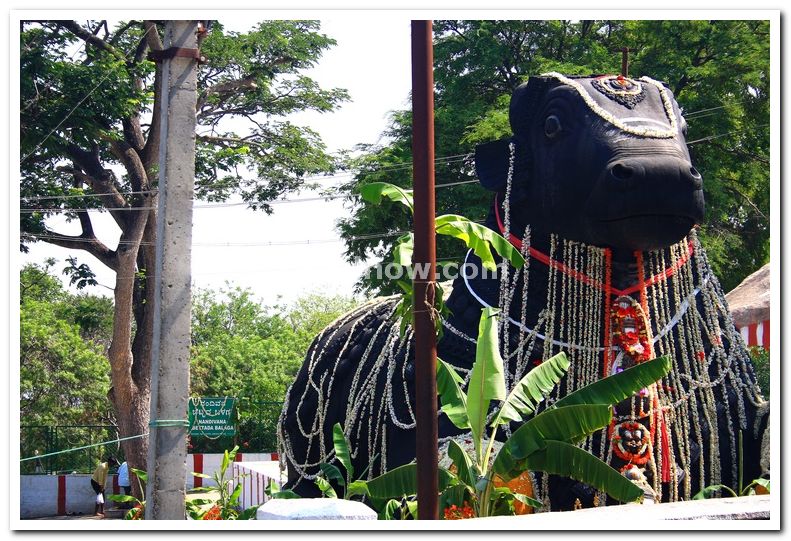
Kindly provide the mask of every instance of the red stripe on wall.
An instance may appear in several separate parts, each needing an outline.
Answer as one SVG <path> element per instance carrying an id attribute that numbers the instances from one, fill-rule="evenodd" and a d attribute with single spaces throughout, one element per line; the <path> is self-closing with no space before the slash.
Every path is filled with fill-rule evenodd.
<path id="1" fill-rule="evenodd" d="M 58 478 L 57 501 L 57 515 L 66 515 L 66 475 L 59 475 Z"/>
<path id="2" fill-rule="evenodd" d="M 278 461 L 279 459 L 278 453 L 271 453 L 271 460 L 274 461 Z"/>
<path id="3" fill-rule="evenodd" d="M 748 345 L 755 346 L 759 345 L 757 338 L 757 324 L 750 324 L 748 327 Z"/>
<path id="4" fill-rule="evenodd" d="M 194 454 L 193 457 L 194 464 L 193 465 L 193 471 L 196 473 L 203 473 L 203 454 Z M 194 483 L 194 487 L 197 488 L 202 487 L 202 478 L 197 476 L 193 476 Z"/>
<path id="5" fill-rule="evenodd" d="M 763 347 L 768 350 L 770 346 L 770 320 L 764 320 L 763 323 L 763 337 L 762 341 L 763 343 Z"/>
<path id="6" fill-rule="evenodd" d="M 237 453 L 235 457 L 234 462 L 242 462 L 243 460 L 243 453 Z"/>
<path id="7" fill-rule="evenodd" d="M 113 475 L 112 478 L 112 493 L 115 494 L 119 494 L 120 492 L 120 488 L 118 482 L 118 475 Z"/>

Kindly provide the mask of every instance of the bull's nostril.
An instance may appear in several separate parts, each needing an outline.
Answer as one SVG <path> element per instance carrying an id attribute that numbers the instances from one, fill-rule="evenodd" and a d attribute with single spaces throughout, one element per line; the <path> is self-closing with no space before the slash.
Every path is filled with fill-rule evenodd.
<path id="1" fill-rule="evenodd" d="M 693 179 L 698 180 L 702 178 L 702 177 L 698 170 L 693 166 L 691 166 L 690 169 L 690 173 Z"/>
<path id="2" fill-rule="evenodd" d="M 618 180 L 627 180 L 631 178 L 634 172 L 632 168 L 619 163 L 614 165 L 611 169 L 612 176 Z"/>

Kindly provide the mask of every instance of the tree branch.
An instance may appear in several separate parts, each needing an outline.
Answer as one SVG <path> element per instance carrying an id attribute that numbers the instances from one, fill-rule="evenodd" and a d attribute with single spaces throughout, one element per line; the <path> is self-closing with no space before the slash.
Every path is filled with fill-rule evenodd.
<path id="1" fill-rule="evenodd" d="M 73 34 L 87 43 L 116 57 L 117 58 L 125 61 L 126 59 L 123 53 L 102 39 L 93 34 L 91 31 L 85 29 L 75 21 L 62 21 L 61 25 Z"/>
<path id="2" fill-rule="evenodd" d="M 83 234 L 76 236 L 64 235 L 44 227 L 45 242 L 65 248 L 82 250 L 86 251 L 95 257 L 113 271 L 117 271 L 117 267 L 116 252 L 110 249 L 95 237 L 91 228 L 89 232 L 83 230 Z"/>

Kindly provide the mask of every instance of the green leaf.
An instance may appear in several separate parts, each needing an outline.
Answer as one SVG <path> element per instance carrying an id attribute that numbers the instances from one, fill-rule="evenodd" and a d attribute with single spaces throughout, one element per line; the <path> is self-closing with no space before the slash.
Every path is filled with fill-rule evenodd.
<path id="1" fill-rule="evenodd" d="M 324 475 L 326 479 L 330 481 L 334 480 L 337 481 L 340 486 L 345 486 L 346 482 L 341 473 L 339 469 L 335 465 L 324 463 L 320 463 L 319 466 L 321 471 Z"/>
<path id="2" fill-rule="evenodd" d="M 471 489 L 465 483 L 458 484 L 449 486 L 441 492 L 439 502 L 440 514 L 446 508 L 455 505 L 462 508 L 465 498 L 472 495 Z"/>
<path id="3" fill-rule="evenodd" d="M 244 509 L 237 517 L 237 520 L 251 520 L 257 515 L 257 511 L 261 504 Z"/>
<path id="4" fill-rule="evenodd" d="M 368 492 L 371 497 L 377 499 L 382 499 L 399 498 L 416 494 L 417 490 L 417 468 L 416 464 L 412 463 L 397 467 L 373 479 L 367 481 Z M 453 480 L 453 475 L 441 468 L 438 469 L 438 489 L 442 492 Z"/>
<path id="5" fill-rule="evenodd" d="M 568 369 L 570 362 L 565 353 L 561 352 L 531 370 L 512 389 L 490 426 L 495 426 L 513 421 L 520 421 L 525 417 L 535 412 L 536 407 L 561 379 Z"/>
<path id="6" fill-rule="evenodd" d="M 379 204 L 383 197 L 404 205 L 408 207 L 411 213 L 414 213 L 413 196 L 412 190 L 404 189 L 392 184 L 383 182 L 374 182 L 360 187 L 360 193 L 363 199 L 374 204 Z"/>
<path id="7" fill-rule="evenodd" d="M 212 476 L 205 474 L 196 472 L 192 472 L 191 475 L 195 477 L 203 478 L 208 479 L 212 479 Z"/>
<path id="8" fill-rule="evenodd" d="M 229 499 L 229 506 L 233 507 L 238 503 L 238 499 L 240 496 L 244 485 L 242 483 L 238 483 L 236 487 L 231 495 Z"/>
<path id="9" fill-rule="evenodd" d="M 520 493 L 512 492 L 514 498 L 520 502 L 533 508 L 538 509 L 543 507 L 543 503 L 539 501 Z"/>
<path id="10" fill-rule="evenodd" d="M 348 499 L 356 495 L 368 495 L 367 481 L 361 480 L 355 480 L 349 484 L 345 497 Z"/>
<path id="11" fill-rule="evenodd" d="M 354 478 L 354 470 L 350 456 L 349 445 L 340 423 L 336 423 L 333 427 L 333 441 L 336 457 L 346 469 L 349 480 Z"/>
<path id="12" fill-rule="evenodd" d="M 328 480 L 322 477 L 318 477 L 315 479 L 315 483 L 322 492 L 323 497 L 332 498 L 337 498 L 337 494 L 334 489 L 330 484 Z"/>
<path id="13" fill-rule="evenodd" d="M 489 407 L 491 400 L 504 400 L 506 396 L 503 363 L 498 344 L 496 308 L 488 307 L 482 311 L 479 323 L 479 329 L 475 360 L 467 389 L 467 413 L 476 448 L 476 453 L 480 454 L 479 446 L 484 432 Z"/>
<path id="14" fill-rule="evenodd" d="M 457 469 L 457 475 L 462 482 L 469 486 L 474 486 L 476 474 L 473 467 L 472 461 L 465 451 L 455 441 L 450 439 L 447 452 Z"/>
<path id="15" fill-rule="evenodd" d="M 133 473 L 139 480 L 139 481 L 143 483 L 147 483 L 148 479 L 146 471 L 133 468 L 130 467 L 130 469 Z"/>
<path id="16" fill-rule="evenodd" d="M 413 233 L 409 233 L 397 238 L 393 253 L 393 259 L 395 263 L 409 268 L 412 264 L 412 259 L 414 248 L 414 238 Z"/>
<path id="17" fill-rule="evenodd" d="M 560 441 L 548 440 L 543 451 L 532 454 L 527 459 L 527 469 L 544 472 L 570 478 L 584 483 L 594 488 L 605 492 L 611 497 L 622 502 L 630 502 L 638 500 L 644 494 L 640 488 L 607 464 L 591 454 L 569 443 Z"/>
<path id="18" fill-rule="evenodd" d="M 381 520 L 395 520 L 396 513 L 400 508 L 400 501 L 395 499 L 389 499 L 383 510 L 379 512 L 378 519 Z"/>
<path id="19" fill-rule="evenodd" d="M 698 500 L 715 498 L 720 491 L 724 490 L 730 493 L 733 497 L 737 496 L 735 492 L 729 487 L 725 485 L 719 484 L 704 487 L 703 489 L 693 496 L 692 500 Z"/>
<path id="20" fill-rule="evenodd" d="M 302 497 L 290 489 L 282 490 L 274 493 L 270 496 L 274 499 L 298 499 Z"/>
<path id="21" fill-rule="evenodd" d="M 757 478 L 752 481 L 749 486 L 757 485 L 763 487 L 766 491 L 767 493 L 770 492 L 770 481 L 769 479 Z"/>
<path id="22" fill-rule="evenodd" d="M 237 452 L 239 448 L 237 444 L 231 451 L 224 451 L 220 469 L 220 474 L 222 478 L 226 472 L 228 467 L 235 457 Z"/>
<path id="23" fill-rule="evenodd" d="M 506 481 L 515 478 L 527 469 L 525 462 L 533 454 L 545 449 L 548 441 L 553 440 L 574 444 L 596 431 L 608 425 L 612 418 L 611 406 L 603 404 L 592 404 L 588 405 L 578 405 L 546 410 L 529 420 L 514 432 L 501 448 L 493 464 L 493 470 Z"/>
<path id="24" fill-rule="evenodd" d="M 496 270 L 496 264 L 491 250 L 494 249 L 502 258 L 506 259 L 516 268 L 521 268 L 524 264 L 524 258 L 516 248 L 501 235 L 483 225 L 479 224 L 459 215 L 448 214 L 437 217 L 435 221 L 436 233 L 456 238 L 463 241 L 481 260 L 484 267 L 491 271 Z"/>
<path id="25" fill-rule="evenodd" d="M 130 495 L 113 494 L 107 496 L 107 499 L 118 502 L 138 502 L 138 499 Z"/>
<path id="26" fill-rule="evenodd" d="M 412 516 L 416 521 L 418 518 L 418 502 L 416 501 L 406 500 L 406 505 L 408 514 Z"/>
<path id="27" fill-rule="evenodd" d="M 442 404 L 441 411 L 446 414 L 452 423 L 457 427 L 462 429 L 469 428 L 469 419 L 467 415 L 467 398 L 465 393 L 460 389 L 464 381 L 456 372 L 451 365 L 437 358 L 437 388 Z"/>
<path id="28" fill-rule="evenodd" d="M 638 364 L 619 373 L 607 377 L 590 384 L 574 392 L 555 402 L 554 406 L 560 407 L 578 404 L 616 404 L 633 395 L 640 390 L 654 383 L 666 375 L 672 369 L 672 362 L 668 356 L 662 356 L 653 360 Z"/>

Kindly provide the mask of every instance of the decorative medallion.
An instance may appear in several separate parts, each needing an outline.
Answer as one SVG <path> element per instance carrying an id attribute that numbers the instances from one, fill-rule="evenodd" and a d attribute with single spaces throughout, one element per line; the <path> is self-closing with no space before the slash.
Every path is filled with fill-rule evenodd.
<path id="1" fill-rule="evenodd" d="M 641 306 L 636 300 L 628 296 L 620 296 L 613 302 L 611 315 L 612 321 L 613 342 L 631 362 L 625 364 L 632 365 L 649 360 L 651 353 L 650 340 L 648 336 L 647 322 Z"/>
<path id="2" fill-rule="evenodd" d="M 643 425 L 636 421 L 626 421 L 615 425 L 611 425 L 610 431 L 610 435 L 613 446 L 613 451 L 616 456 L 629 464 L 641 466 L 646 464 L 650 458 L 651 440 L 649 430 Z"/>
<path id="3" fill-rule="evenodd" d="M 591 83 L 594 88 L 610 99 L 630 109 L 632 109 L 645 98 L 646 94 L 644 88 L 640 82 L 619 75 L 617 76 L 603 76 L 592 80 Z"/>

